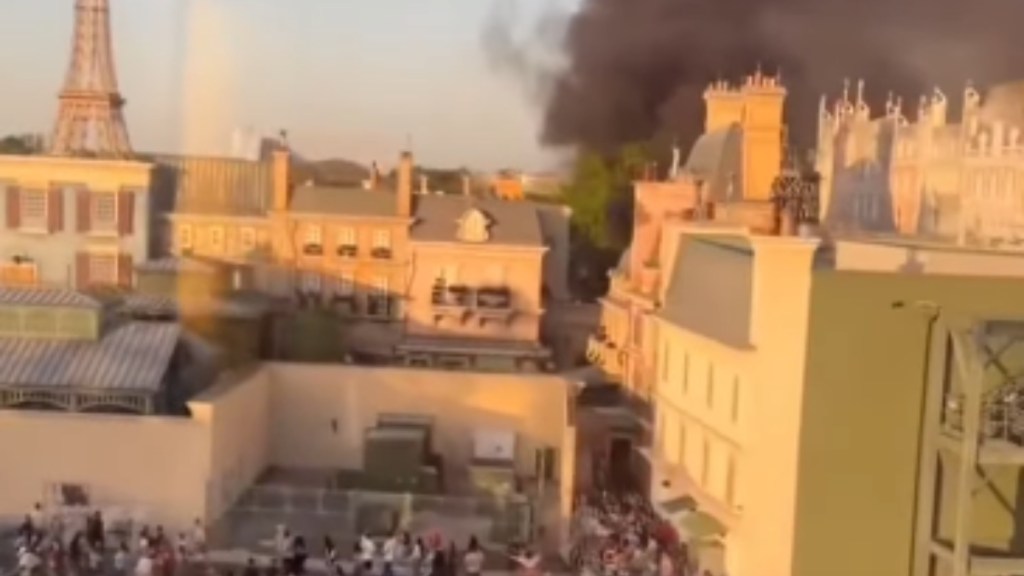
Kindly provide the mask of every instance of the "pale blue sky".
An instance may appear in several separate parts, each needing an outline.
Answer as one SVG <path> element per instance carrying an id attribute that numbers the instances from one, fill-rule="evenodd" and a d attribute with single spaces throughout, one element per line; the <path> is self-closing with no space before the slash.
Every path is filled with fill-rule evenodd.
<path id="1" fill-rule="evenodd" d="M 343 156 L 366 162 L 373 159 L 390 160 L 412 135 L 414 151 L 427 163 L 450 166 L 547 168 L 554 162 L 536 143 L 539 113 L 517 82 L 490 69 L 480 44 L 481 30 L 499 1 L 513 1 L 523 22 L 554 4 L 573 5 L 574 0 L 112 0 L 116 60 L 121 90 L 128 100 L 126 114 L 136 150 L 178 151 L 182 93 L 182 60 L 188 36 L 184 15 L 187 2 L 206 2 L 229 14 L 230 29 L 224 32 L 238 79 L 225 81 L 232 117 L 225 120 L 224 146 L 230 144 L 230 126 L 251 126 L 271 132 L 286 126 L 294 146 L 310 157 Z M 67 66 L 74 0 L 0 0 L 0 32 L 5 48 L 0 53 L 0 72 L 5 80 L 0 108 L 0 133 L 50 130 L 56 108 L 56 97 Z"/>

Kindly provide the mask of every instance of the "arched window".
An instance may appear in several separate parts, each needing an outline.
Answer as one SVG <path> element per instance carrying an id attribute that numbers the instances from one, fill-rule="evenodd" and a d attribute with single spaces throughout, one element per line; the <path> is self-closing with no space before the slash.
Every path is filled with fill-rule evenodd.
<path id="1" fill-rule="evenodd" d="M 491 223 L 488 217 L 484 213 L 477 209 L 470 209 L 458 220 L 458 236 L 459 240 L 467 242 L 484 242 L 488 241 L 490 237 L 489 228 Z"/>

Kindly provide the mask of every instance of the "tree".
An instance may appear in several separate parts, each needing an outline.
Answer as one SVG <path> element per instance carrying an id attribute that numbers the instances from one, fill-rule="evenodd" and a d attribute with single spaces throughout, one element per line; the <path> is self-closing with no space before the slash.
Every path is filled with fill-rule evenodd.
<path id="1" fill-rule="evenodd" d="M 22 134 L 18 135 L 10 135 L 0 138 L 0 154 L 15 155 L 27 155 L 42 153 L 43 143 L 43 139 L 40 135 L 32 134 Z"/>
<path id="2" fill-rule="evenodd" d="M 608 157 L 592 153 L 580 153 L 572 178 L 562 189 L 562 200 L 572 208 L 572 281 L 574 291 L 578 297 L 588 300 L 601 295 L 607 290 L 607 272 L 617 261 L 622 252 L 629 244 L 632 232 L 633 183 L 651 157 L 646 147 L 634 144 L 623 147 L 618 154 Z"/>

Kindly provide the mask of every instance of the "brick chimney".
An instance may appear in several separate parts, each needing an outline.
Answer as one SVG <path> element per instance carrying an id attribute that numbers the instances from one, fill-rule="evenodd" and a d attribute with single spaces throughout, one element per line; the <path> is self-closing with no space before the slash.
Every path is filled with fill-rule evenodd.
<path id="1" fill-rule="evenodd" d="M 365 188 L 371 190 L 378 189 L 380 182 L 380 175 L 378 166 L 375 160 L 371 164 L 368 178 L 365 182 Z"/>
<path id="2" fill-rule="evenodd" d="M 412 209 L 413 177 L 414 162 L 412 153 L 408 151 L 403 151 L 400 156 L 397 177 L 397 215 L 403 217 L 411 217 Z"/>
<path id="3" fill-rule="evenodd" d="M 471 179 L 468 171 L 462 171 L 462 191 L 463 195 L 468 197 L 472 195 Z"/>
<path id="4" fill-rule="evenodd" d="M 291 156 L 290 149 L 286 146 L 282 145 L 275 148 L 272 153 L 272 192 L 273 196 L 272 205 L 273 210 L 278 211 L 285 211 L 289 208 L 292 191 L 291 172 Z"/>

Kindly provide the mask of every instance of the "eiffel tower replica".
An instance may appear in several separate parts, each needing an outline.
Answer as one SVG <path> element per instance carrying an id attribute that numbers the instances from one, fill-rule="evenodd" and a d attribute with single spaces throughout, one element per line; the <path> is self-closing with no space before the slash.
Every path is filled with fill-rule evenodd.
<path id="1" fill-rule="evenodd" d="M 70 62 L 63 88 L 59 95 L 59 111 L 52 138 L 50 154 L 65 156 L 79 156 L 113 158 L 125 158 L 133 156 L 123 112 L 125 101 L 118 89 L 112 47 L 109 0 L 76 0 L 74 29 Z"/>

